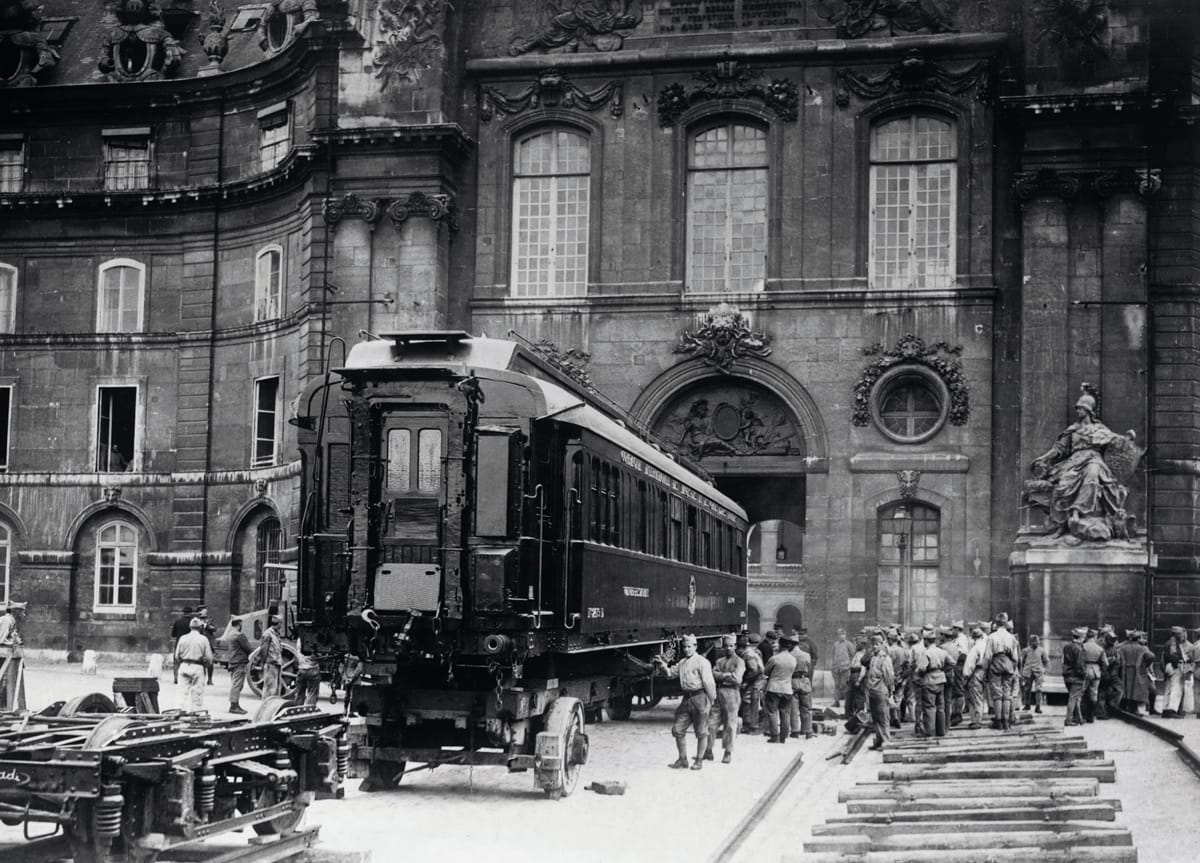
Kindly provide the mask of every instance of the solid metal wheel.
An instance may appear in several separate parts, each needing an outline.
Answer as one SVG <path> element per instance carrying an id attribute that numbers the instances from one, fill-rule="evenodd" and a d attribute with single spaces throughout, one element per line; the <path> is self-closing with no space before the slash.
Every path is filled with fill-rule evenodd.
<path id="1" fill-rule="evenodd" d="M 114 714 L 119 712 L 115 702 L 103 693 L 95 692 L 79 696 L 65 702 L 59 712 L 59 716 L 73 716 L 81 714 L 101 713 Z"/>
<path id="2" fill-rule="evenodd" d="M 546 795 L 552 799 L 568 796 L 575 790 L 588 754 L 588 741 L 584 729 L 584 708 L 576 698 L 561 697 L 556 699 L 545 715 L 544 731 L 558 735 L 559 764 L 550 775 L 540 774 L 543 789 Z"/>
<path id="3" fill-rule="evenodd" d="M 292 832 L 304 816 L 305 807 L 297 804 L 292 810 L 269 820 L 256 823 L 251 826 L 257 835 L 265 835 L 286 834 Z M 280 791 L 264 785 L 251 795 L 252 806 L 250 810 L 265 808 L 285 801 L 290 797 L 287 790 Z"/>

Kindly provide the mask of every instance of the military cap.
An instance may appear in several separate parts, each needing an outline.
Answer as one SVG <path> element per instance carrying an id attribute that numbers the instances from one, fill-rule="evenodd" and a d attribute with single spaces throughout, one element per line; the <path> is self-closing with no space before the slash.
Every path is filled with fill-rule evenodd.
<path id="1" fill-rule="evenodd" d="M 697 639 L 695 635 L 691 634 L 687 634 L 682 637 L 681 641 L 685 645 L 690 645 L 694 646 L 697 645 Z"/>
<path id="2" fill-rule="evenodd" d="M 905 633 L 905 639 L 908 643 L 913 644 L 921 640 L 919 634 L 913 630 L 909 632 Z"/>
<path id="3" fill-rule="evenodd" d="M 931 626 L 927 625 L 922 628 L 921 633 L 921 637 L 924 639 L 931 639 L 935 637 L 935 629 Z"/>
<path id="4" fill-rule="evenodd" d="M 752 632 L 748 636 L 748 640 L 751 645 L 755 645 L 761 643 L 763 637 L 757 633 Z"/>
<path id="5" fill-rule="evenodd" d="M 1173 635 L 1177 635 L 1182 638 L 1186 638 L 1186 631 L 1184 627 L 1180 626 L 1173 626 L 1169 629 Z"/>
<path id="6" fill-rule="evenodd" d="M 971 627 L 971 633 L 972 637 L 979 638 L 983 637 L 984 633 L 983 629 L 980 625 L 976 624 Z"/>
<path id="7" fill-rule="evenodd" d="M 737 637 L 732 634 L 724 634 L 721 640 L 723 645 L 736 645 L 737 641 Z"/>
<path id="8" fill-rule="evenodd" d="M 199 629 L 203 628 L 205 624 L 199 617 L 194 617 L 190 620 L 189 625 L 191 629 Z"/>
<path id="9" fill-rule="evenodd" d="M 769 630 L 763 637 L 764 640 L 772 642 L 779 640 L 780 634 L 773 630 Z"/>
<path id="10" fill-rule="evenodd" d="M 961 631 L 966 628 L 964 620 L 956 620 L 951 623 L 951 628 L 960 630 Z"/>
<path id="11" fill-rule="evenodd" d="M 1086 628 L 1082 627 L 1075 627 L 1071 629 L 1071 634 L 1073 638 L 1082 638 L 1086 636 L 1087 632 Z"/>
<path id="12" fill-rule="evenodd" d="M 1008 623 L 1009 617 L 1007 613 L 1003 611 L 996 613 L 994 620 L 995 623 L 1003 625 Z"/>

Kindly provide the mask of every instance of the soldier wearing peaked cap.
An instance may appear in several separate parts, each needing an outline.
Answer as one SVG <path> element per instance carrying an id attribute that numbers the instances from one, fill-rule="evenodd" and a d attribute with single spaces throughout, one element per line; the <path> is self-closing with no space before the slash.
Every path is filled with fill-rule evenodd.
<path id="1" fill-rule="evenodd" d="M 1186 630 L 1181 626 L 1171 626 L 1171 636 L 1161 650 L 1161 660 L 1167 682 L 1166 703 L 1162 713 L 1163 718 L 1182 718 L 1194 709 L 1192 689 L 1193 667 L 1190 660 L 1191 644 L 1187 641 Z"/>
<path id="2" fill-rule="evenodd" d="M 935 643 L 936 635 L 934 628 L 926 626 L 922 631 L 924 650 L 916 662 L 915 671 L 921 682 L 922 736 L 945 736 L 948 730 L 945 700 L 946 668 L 950 662 L 948 654 Z"/>
<path id="3" fill-rule="evenodd" d="M 1142 714 L 1141 705 L 1146 703 L 1154 686 L 1153 667 L 1154 655 L 1146 643 L 1146 633 L 1135 629 L 1128 632 L 1129 638 L 1118 649 L 1123 674 L 1122 681 L 1124 696 L 1122 707 L 1129 712 Z M 1155 712 L 1151 705 L 1151 714 Z"/>
<path id="4" fill-rule="evenodd" d="M 766 683 L 765 672 L 765 660 L 760 648 L 763 639 L 756 633 L 750 633 L 746 639 L 747 643 L 740 653 L 745 665 L 745 672 L 741 689 L 741 733 L 759 734 L 763 695 Z"/>
<path id="5" fill-rule="evenodd" d="M 693 729 L 697 740 L 696 756 L 691 765 L 691 770 L 701 770 L 706 749 L 709 731 L 709 713 L 717 694 L 716 685 L 711 665 L 705 657 L 697 653 L 697 640 L 695 635 L 684 635 L 681 641 L 684 657 L 670 667 L 662 657 L 656 657 L 656 663 L 666 677 L 678 678 L 683 696 L 676 709 L 672 732 L 677 748 L 678 758 L 668 766 L 678 769 L 689 768 L 686 739 L 689 726 Z"/>
<path id="6" fill-rule="evenodd" d="M 735 635 L 724 635 L 721 640 L 721 656 L 713 663 L 712 672 L 717 687 L 716 694 L 709 716 L 709 732 L 704 756 L 704 760 L 713 760 L 713 744 L 716 733 L 720 729 L 723 748 L 723 763 L 730 763 L 737 730 L 742 684 L 746 669 L 745 661 L 737 653 Z"/>
<path id="7" fill-rule="evenodd" d="M 1082 648 L 1085 676 L 1083 706 L 1084 722 L 1093 722 L 1100 708 L 1100 690 L 1101 682 L 1107 670 L 1107 659 L 1105 652 L 1096 639 L 1097 630 L 1087 628 Z"/>
<path id="8" fill-rule="evenodd" d="M 1018 642 L 1007 626 L 1008 616 L 1004 611 L 995 615 L 993 631 L 986 637 L 982 658 L 988 687 L 988 694 L 992 709 L 992 727 L 1002 730 L 1007 729 L 1014 720 L 1013 685 L 1016 681 L 1020 649 Z"/>
<path id="9" fill-rule="evenodd" d="M 1082 645 L 1086 634 L 1085 627 L 1076 627 L 1071 630 L 1071 642 L 1064 643 L 1062 665 L 1063 680 L 1068 692 L 1068 700 L 1065 726 L 1078 725 L 1083 724 L 1082 704 L 1084 688 L 1086 680 Z"/>
<path id="10" fill-rule="evenodd" d="M 1101 645 L 1105 653 L 1106 662 L 1101 682 L 1100 702 L 1097 707 L 1096 719 L 1109 720 L 1113 709 L 1119 708 L 1123 697 L 1122 684 L 1122 671 L 1115 629 L 1106 623 L 1099 631 Z"/>

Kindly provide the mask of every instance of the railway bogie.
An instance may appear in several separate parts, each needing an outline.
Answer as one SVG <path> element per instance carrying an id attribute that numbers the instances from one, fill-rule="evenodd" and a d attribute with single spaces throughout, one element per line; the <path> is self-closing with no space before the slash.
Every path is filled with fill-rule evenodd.
<path id="1" fill-rule="evenodd" d="M 532 772 L 550 795 L 569 793 L 573 772 L 586 757 L 585 714 L 611 704 L 618 716 L 646 686 L 653 659 L 687 632 L 710 639 L 745 624 L 744 513 L 702 476 L 671 458 L 589 391 L 513 342 L 470 338 L 465 333 L 395 334 L 354 347 L 344 368 L 315 386 L 301 403 L 310 412 L 298 417 L 305 486 L 299 553 L 299 627 L 304 645 L 324 664 L 345 663 L 348 705 L 366 721 L 350 757 L 371 787 L 385 787 L 400 778 L 399 764 L 490 763 Z"/>

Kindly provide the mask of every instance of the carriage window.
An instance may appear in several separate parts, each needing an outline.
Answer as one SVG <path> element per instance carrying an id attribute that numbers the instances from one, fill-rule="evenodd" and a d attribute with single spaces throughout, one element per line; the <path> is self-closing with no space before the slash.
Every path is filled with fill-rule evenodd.
<path id="1" fill-rule="evenodd" d="M 387 487 L 394 491 L 406 491 L 410 489 L 410 460 L 411 432 L 407 429 L 393 429 L 388 432 L 387 443 Z"/>
<path id="2" fill-rule="evenodd" d="M 711 569 L 714 565 L 714 560 L 712 554 L 712 548 L 711 517 L 701 512 L 700 556 L 700 564 Z"/>
<path id="3" fill-rule="evenodd" d="M 509 532 L 508 507 L 508 495 L 510 480 L 510 449 L 512 442 L 508 435 L 494 434 L 480 434 L 477 447 L 476 504 L 476 534 L 480 536 L 507 536 Z"/>
<path id="4" fill-rule="evenodd" d="M 612 486 L 610 494 L 612 503 L 611 540 L 612 545 L 620 546 L 622 542 L 621 507 L 621 472 L 614 468 L 612 472 Z"/>
<path id="5" fill-rule="evenodd" d="M 679 498 L 671 496 L 669 500 L 670 505 L 669 520 L 668 556 L 674 560 L 680 561 L 684 560 L 683 543 L 683 504 Z"/>
<path id="6" fill-rule="evenodd" d="M 599 459 L 592 459 L 591 465 L 589 512 L 588 516 L 589 522 L 589 538 L 594 541 L 600 541 L 601 535 L 601 490 L 600 486 L 601 478 L 600 463 Z"/>
<path id="7" fill-rule="evenodd" d="M 693 563 L 698 562 L 698 551 L 697 542 L 698 538 L 697 523 L 697 512 L 696 508 L 692 506 L 687 506 L 686 561 Z"/>
<path id="8" fill-rule="evenodd" d="M 418 490 L 424 492 L 432 492 L 437 491 L 441 483 L 442 434 L 439 429 L 421 429 L 418 434 Z"/>
<path id="9" fill-rule="evenodd" d="M 649 499 L 647 487 L 645 481 L 639 481 L 637 485 L 637 515 L 635 528 L 636 532 L 634 542 L 636 551 L 646 552 L 648 548 L 647 540 L 649 523 Z"/>

